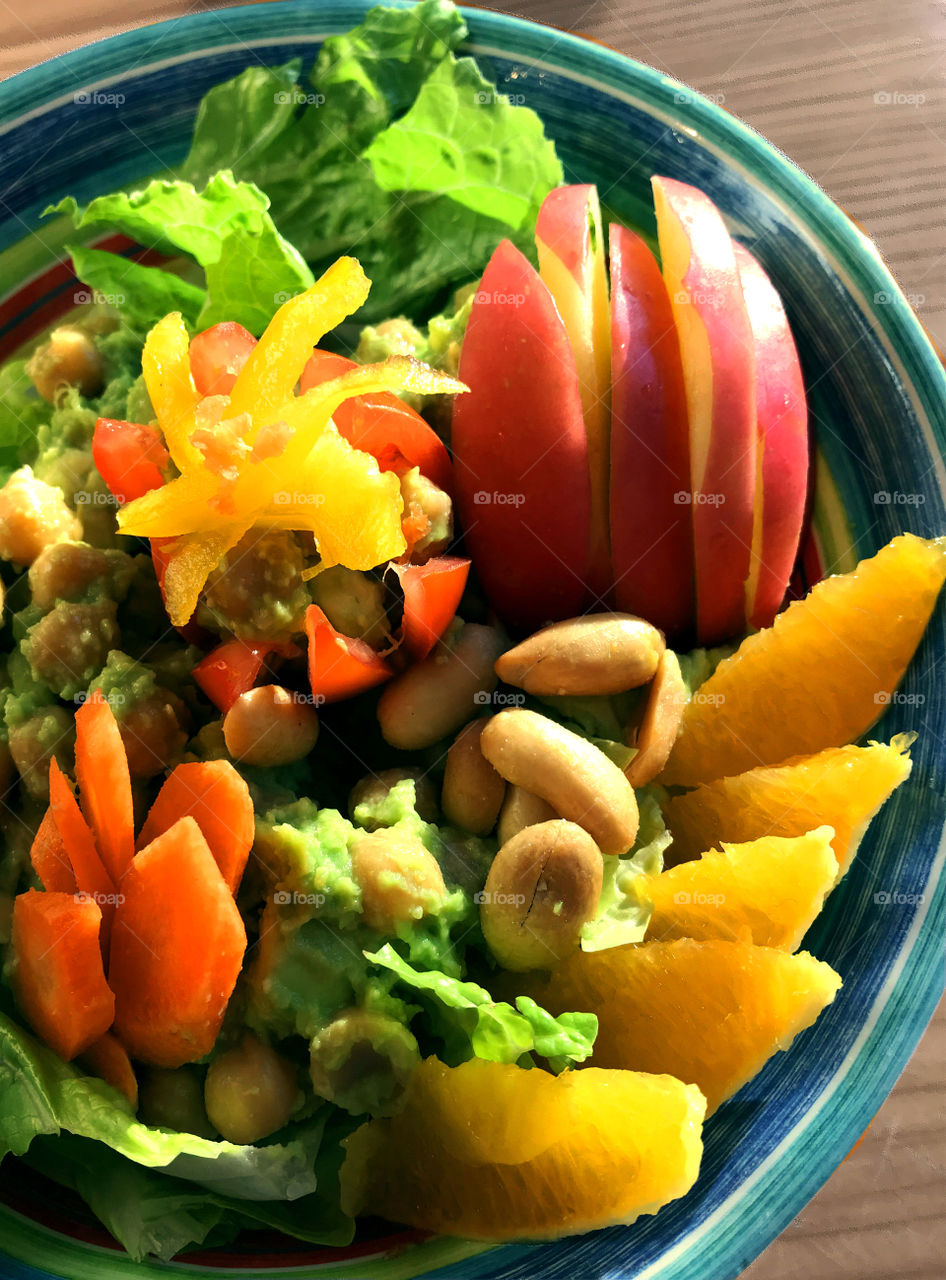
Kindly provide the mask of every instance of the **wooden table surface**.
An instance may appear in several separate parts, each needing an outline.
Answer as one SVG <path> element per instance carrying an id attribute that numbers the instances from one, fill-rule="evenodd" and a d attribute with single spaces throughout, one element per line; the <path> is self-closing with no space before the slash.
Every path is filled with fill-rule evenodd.
<path id="1" fill-rule="evenodd" d="M 765 135 L 814 177 L 872 236 L 936 342 L 946 349 L 946 256 L 943 209 L 946 182 L 946 10 L 926 0 L 822 0 L 709 0 L 701 5 L 678 0 L 507 0 L 493 7 L 591 35 L 710 94 Z M 859 1146 L 800 1215 L 742 1277 L 747 1280 L 943 1280 L 946 1273 L 946 1011 L 943 1005 L 898 1085 Z M 0 0 L 0 77 L 119 29 L 216 6 L 179 0 Z"/>

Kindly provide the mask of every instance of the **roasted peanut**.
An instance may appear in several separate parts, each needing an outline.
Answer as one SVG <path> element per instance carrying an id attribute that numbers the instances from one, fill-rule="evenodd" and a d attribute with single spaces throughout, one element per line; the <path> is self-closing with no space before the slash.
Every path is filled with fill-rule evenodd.
<path id="1" fill-rule="evenodd" d="M 422 749 L 455 732 L 474 715 L 478 706 L 487 701 L 497 682 L 493 666 L 503 647 L 500 633 L 487 625 L 466 624 L 445 643 L 441 643 L 428 658 L 410 668 L 386 686 L 379 700 L 377 712 L 383 736 L 390 745 L 405 750 Z"/>
<path id="2" fill-rule="evenodd" d="M 632 726 L 628 735 L 628 745 L 637 747 L 637 753 L 625 770 L 625 775 L 633 787 L 639 788 L 656 778 L 666 763 L 675 740 L 687 698 L 687 693 L 676 654 L 668 648 L 662 656 L 648 694 L 648 700 L 639 727 Z"/>
<path id="3" fill-rule="evenodd" d="M 507 785 L 505 797 L 498 821 L 497 835 L 501 845 L 527 827 L 551 820 L 559 816 L 549 803 L 518 785 Z"/>
<path id="4" fill-rule="evenodd" d="M 482 752 L 502 776 L 552 804 L 561 816 L 584 827 L 604 854 L 621 855 L 631 847 L 637 834 L 639 814 L 633 789 L 620 769 L 593 744 L 554 721 L 526 709 L 512 709 L 494 715 L 482 733 Z"/>
<path id="5" fill-rule="evenodd" d="M 223 721 L 223 730 L 227 749 L 232 758 L 251 765 L 270 767 L 285 765 L 303 758 L 313 749 L 318 738 L 319 726 L 318 715 L 311 705 L 281 686 L 269 684 L 257 687 L 242 694 L 227 711 Z"/>
<path id="6" fill-rule="evenodd" d="M 469 723 L 461 730 L 447 754 L 441 801 L 444 814 L 449 822 L 475 835 L 485 835 L 494 829 L 507 788 L 505 782 L 482 754 L 479 740 L 487 719 L 479 719 Z"/>
<path id="7" fill-rule="evenodd" d="M 40 395 L 51 404 L 55 404 L 60 389 L 66 386 L 76 386 L 84 397 L 97 395 L 103 385 L 105 368 L 102 356 L 89 335 L 81 329 L 70 326 L 62 326 L 52 331 L 48 340 L 37 348 L 27 363 L 26 371 Z"/>
<path id="8" fill-rule="evenodd" d="M 225 1140 L 241 1145 L 253 1143 L 281 1129 L 288 1121 L 302 1096 L 293 1064 L 247 1031 L 238 1046 L 225 1051 L 211 1062 L 205 1079 L 204 1098 L 207 1117 Z"/>
<path id="9" fill-rule="evenodd" d="M 556 819 L 526 828 L 500 847 L 491 867 L 481 899 L 480 919 L 485 941 L 501 966 L 512 971 L 551 969 L 579 946 L 581 927 L 594 917 L 598 907 L 603 877 L 603 859 L 595 842 L 582 827 L 568 821 Z"/>
<path id="10" fill-rule="evenodd" d="M 355 810 L 363 805 L 376 805 L 382 802 L 396 784 L 409 779 L 414 782 L 416 812 L 424 821 L 434 823 L 439 819 L 439 807 L 435 785 L 421 768 L 395 768 L 364 776 L 354 787 L 349 798 L 349 815 L 355 821 Z M 358 824 L 368 831 L 376 830 L 381 823 L 363 820 Z"/>
<path id="11" fill-rule="evenodd" d="M 387 1015 L 353 1007 L 340 1014 L 312 1039 L 310 1047 L 310 1073 L 315 1095 L 325 1098 L 353 1114 L 388 1114 L 400 1096 L 420 1058 L 417 1042 L 406 1026 Z"/>
<path id="12" fill-rule="evenodd" d="M 354 874 L 362 892 L 362 912 L 368 925 L 384 934 L 395 935 L 399 925 L 413 923 L 438 907 L 447 893 L 442 873 L 436 860 L 415 835 L 394 828 L 381 828 L 373 832 L 359 831 L 351 838 L 350 847 Z"/>
<path id="13" fill-rule="evenodd" d="M 639 686 L 652 678 L 665 645 L 663 634 L 647 622 L 630 614 L 600 613 L 558 622 L 542 629 L 500 657 L 496 664 L 496 672 L 504 682 L 518 686 L 535 695 L 609 695 Z"/>

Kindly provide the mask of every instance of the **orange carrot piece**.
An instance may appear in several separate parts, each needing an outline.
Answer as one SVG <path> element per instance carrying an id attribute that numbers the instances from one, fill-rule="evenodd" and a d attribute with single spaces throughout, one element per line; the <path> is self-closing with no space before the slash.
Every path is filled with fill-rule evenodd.
<path id="1" fill-rule="evenodd" d="M 100 1078 L 124 1094 L 135 1111 L 138 1106 L 138 1085 L 134 1069 L 128 1054 L 124 1047 L 112 1033 L 106 1032 L 83 1052 L 80 1065 L 91 1074 Z"/>
<path id="2" fill-rule="evenodd" d="M 89 897 L 68 893 L 30 890 L 15 897 L 12 927 L 12 946 L 15 959 L 12 974 L 13 987 L 20 1007 L 33 1030 L 67 1062 L 101 1038 L 113 1021 L 115 1001 L 105 977 L 100 946 L 101 908 Z"/>
<path id="3" fill-rule="evenodd" d="M 216 760 L 207 762 L 189 762 L 178 765 L 170 774 L 153 804 L 139 836 L 138 848 L 142 849 L 184 816 L 193 816 L 201 830 L 224 878 L 233 893 L 238 889 L 254 838 L 254 811 L 247 784 L 229 761 Z"/>
<path id="4" fill-rule="evenodd" d="M 44 888 L 49 891 L 75 894 L 78 888 L 68 853 L 60 835 L 51 806 L 46 812 L 34 838 L 30 853 L 32 865 Z"/>
<path id="5" fill-rule="evenodd" d="M 134 821 L 132 791 L 127 756 L 116 719 L 107 700 L 97 691 L 76 711 L 76 774 L 83 813 L 93 833 L 100 857 L 113 882 L 117 885 L 134 855 Z"/>
<path id="6" fill-rule="evenodd" d="M 108 955 L 108 943 L 116 900 L 116 888 L 100 857 L 94 836 L 80 809 L 70 784 L 53 757 L 49 765 L 50 807 L 74 872 L 77 887 L 81 894 L 90 895 L 102 910 L 102 927 L 103 955 Z"/>
<path id="7" fill-rule="evenodd" d="M 124 878 L 112 936 L 109 973 L 116 1000 L 114 1031 L 132 1057 L 154 1065 L 173 1068 L 201 1058 L 213 1047 L 241 968 L 246 946 L 246 935 L 240 913 L 195 818 L 186 815 L 137 854 Z"/>

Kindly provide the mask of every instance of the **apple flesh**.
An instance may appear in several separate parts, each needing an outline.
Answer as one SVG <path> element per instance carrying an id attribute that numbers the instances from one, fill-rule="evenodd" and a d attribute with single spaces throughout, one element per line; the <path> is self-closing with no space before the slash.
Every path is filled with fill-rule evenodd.
<path id="1" fill-rule="evenodd" d="M 639 235 L 614 223 L 609 228 L 611 279 L 611 355 L 610 524 L 615 601 L 617 609 L 645 617 L 674 639 L 691 635 L 694 619 L 693 560 L 687 407 L 679 347 L 669 295 L 653 253 Z"/>
<path id="2" fill-rule="evenodd" d="M 672 305 L 680 347 L 689 422 L 690 488 L 692 510 L 697 640 L 710 645 L 742 632 L 745 624 L 745 592 L 750 569 L 756 475 L 756 430 L 755 347 L 732 242 L 718 209 L 704 192 L 669 178 L 654 177 L 653 184 L 663 274 Z"/>
<path id="3" fill-rule="evenodd" d="M 735 255 L 755 344 L 756 370 L 757 446 L 759 457 L 750 571 L 746 587 L 746 618 L 751 626 L 761 628 L 770 625 L 783 603 L 797 555 L 806 505 L 809 463 L 808 417 L 803 378 L 797 351 L 781 299 L 761 265 L 745 247 L 735 243 Z"/>
<path id="4" fill-rule="evenodd" d="M 587 583 L 597 605 L 607 602 L 611 597 L 608 508 L 611 359 L 608 283 L 598 195 L 595 185 L 571 185 L 552 189 L 540 208 L 535 232 L 540 277 L 549 289 L 564 324 L 574 354 L 587 439 L 591 493 L 591 526 Z"/>
<path id="5" fill-rule="evenodd" d="M 458 512 L 480 581 L 493 608 L 508 625 L 531 628 L 579 613 L 585 601 L 591 507 L 588 450 L 574 352 L 551 293 L 522 253 L 506 239 L 494 251 L 475 296 L 461 351 L 458 376 L 471 390 L 457 397 L 453 408 L 451 442 L 453 447 Z"/>

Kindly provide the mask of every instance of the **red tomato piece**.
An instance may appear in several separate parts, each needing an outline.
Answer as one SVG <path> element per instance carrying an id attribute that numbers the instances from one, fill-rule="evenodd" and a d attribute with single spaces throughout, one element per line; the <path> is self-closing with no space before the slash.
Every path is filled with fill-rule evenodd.
<path id="1" fill-rule="evenodd" d="M 454 617 L 468 578 L 471 561 L 459 557 L 446 556 L 433 558 L 423 565 L 391 565 L 397 575 L 404 595 L 404 611 L 402 629 L 404 644 L 412 656 L 419 660 L 425 658 L 431 651 Z"/>
<path id="2" fill-rule="evenodd" d="M 196 389 L 202 396 L 227 395 L 231 392 L 236 379 L 256 345 L 256 339 L 241 325 L 235 322 L 221 322 L 196 335 L 191 341 L 189 351 L 191 371 Z"/>
<path id="3" fill-rule="evenodd" d="M 267 657 L 274 652 L 286 657 L 298 656 L 298 650 L 293 644 L 263 641 L 251 643 L 235 638 L 223 642 L 199 662 L 192 671 L 194 679 L 218 709 L 225 713 L 241 695 L 254 687 Z"/>
<path id="4" fill-rule="evenodd" d="M 327 702 L 343 700 L 369 689 L 389 679 L 393 673 L 388 664 L 363 640 L 342 635 L 331 624 L 323 611 L 317 605 L 310 605 L 306 612 L 306 630 L 308 638 L 308 659 L 310 683 L 313 694 Z"/>
<path id="5" fill-rule="evenodd" d="M 98 418 L 93 435 L 92 450 L 94 463 L 114 497 L 123 505 L 164 484 L 163 470 L 170 460 L 160 432 L 156 427 L 119 420 Z"/>
<path id="6" fill-rule="evenodd" d="M 453 467 L 445 445 L 421 416 L 393 394 L 384 392 L 353 398 L 343 403 L 333 414 L 333 420 L 341 435 L 355 447 L 374 456 L 382 470 L 404 471 L 416 466 L 433 482 L 452 495 L 453 491 Z M 301 392 L 358 367 L 356 362 L 330 352 L 315 349 L 303 372 L 300 382 Z"/>

